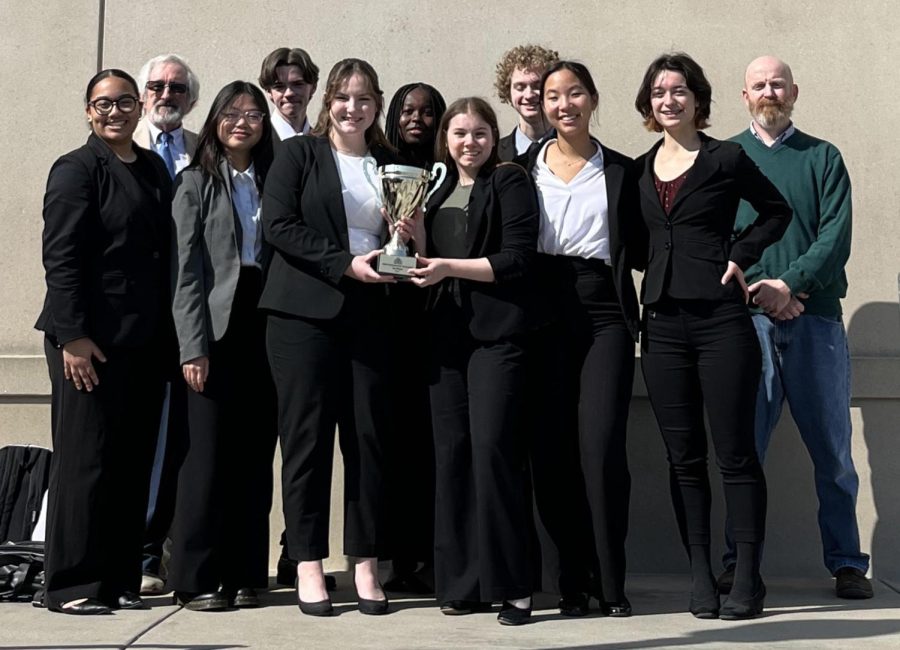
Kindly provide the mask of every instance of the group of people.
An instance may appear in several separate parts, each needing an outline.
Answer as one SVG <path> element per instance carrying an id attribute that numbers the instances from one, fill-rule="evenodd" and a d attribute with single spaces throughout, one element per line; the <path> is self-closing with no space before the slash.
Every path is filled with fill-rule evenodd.
<path id="1" fill-rule="evenodd" d="M 136 81 L 123 70 L 105 69 L 90 79 L 84 96 L 88 143 L 55 161 L 44 199 L 43 255 L 48 293 L 40 319 L 52 388 L 53 445 L 47 539 L 46 605 L 51 611 L 90 615 L 146 607 L 140 594 L 161 592 L 161 542 L 171 540 L 165 585 L 186 608 L 203 611 L 259 606 L 258 590 L 267 586 L 274 444 L 280 440 L 285 528 L 278 580 L 296 586 L 300 611 L 318 617 L 334 613 L 325 576 L 335 430 L 343 459 L 344 553 L 351 557 L 360 613 L 376 615 L 390 611 L 386 590 L 430 591 L 429 574 L 441 613 L 458 616 L 498 608 L 501 625 L 527 623 L 542 561 L 553 577 L 562 615 L 584 616 L 595 598 L 605 616 L 631 616 L 625 566 L 630 484 L 625 442 L 637 343 L 651 405 L 667 450 L 673 506 L 693 578 L 689 610 L 697 618 L 746 619 L 762 613 L 766 589 L 760 574 L 767 507 L 762 458 L 786 398 L 815 465 L 825 563 L 842 598 L 872 597 L 854 511 L 858 481 L 850 455 L 849 362 L 841 315 L 850 245 L 851 185 L 837 148 L 795 129 L 790 117 L 798 92 L 787 63 L 763 56 L 748 66 L 743 94 L 752 125 L 727 142 L 707 137 L 712 91 L 700 65 L 683 52 L 661 55 L 648 66 L 634 102 L 646 129 L 663 137 L 637 161 L 611 149 L 590 133 L 600 94 L 588 68 L 537 45 L 508 50 L 497 66 L 496 93 L 519 114 L 514 132 L 501 138 L 495 112 L 482 97 L 463 97 L 449 104 L 429 83 L 409 83 L 393 94 L 383 129 L 384 95 L 372 65 L 356 58 L 336 62 L 325 81 L 316 124 L 307 117 L 310 99 L 319 89 L 319 69 L 302 48 L 279 48 L 264 59 L 258 84 L 234 80 L 218 92 L 198 135 L 181 125 L 198 98 L 200 84 L 186 62 L 173 54 L 150 59 Z M 448 166 L 448 175 L 422 208 L 389 225 L 377 190 L 365 173 L 370 157 L 379 165 Z M 710 491 L 705 413 L 722 477 L 728 515 L 725 571 L 715 579 L 710 552 Z M 372 263 L 395 230 L 418 258 L 406 279 L 378 273 Z M 383 587 L 377 568 L 380 559 L 392 559 L 393 576 Z M 639 300 L 631 271 L 644 272 Z"/>

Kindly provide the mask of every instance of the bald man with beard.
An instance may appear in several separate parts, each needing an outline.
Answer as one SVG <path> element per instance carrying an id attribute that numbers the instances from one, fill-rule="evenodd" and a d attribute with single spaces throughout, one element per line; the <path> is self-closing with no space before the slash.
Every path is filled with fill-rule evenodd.
<path id="1" fill-rule="evenodd" d="M 759 262 L 744 272 L 756 308 L 753 320 L 763 354 L 763 370 L 756 405 L 756 448 L 763 463 L 771 435 L 778 421 L 785 399 L 815 468 L 815 483 L 819 504 L 818 520 L 822 541 L 825 566 L 834 577 L 837 597 L 862 600 L 874 596 L 867 574 L 870 557 L 861 551 L 856 513 L 858 478 L 851 455 L 850 366 L 847 339 L 842 320 L 841 299 L 846 296 L 847 282 L 845 267 L 851 250 L 851 183 L 840 153 L 834 145 L 798 130 L 790 119 L 799 92 L 790 67 L 776 57 L 764 56 L 753 60 L 747 68 L 742 96 L 752 118 L 750 127 L 733 138 L 776 186 L 792 208 L 795 216 L 782 239 L 767 248 Z M 723 560 L 726 570 L 719 579 L 720 592 L 729 593 L 736 558 L 731 536 L 727 535 L 728 547 Z M 735 226 L 738 233 L 757 217 L 751 205 L 742 201 Z"/>

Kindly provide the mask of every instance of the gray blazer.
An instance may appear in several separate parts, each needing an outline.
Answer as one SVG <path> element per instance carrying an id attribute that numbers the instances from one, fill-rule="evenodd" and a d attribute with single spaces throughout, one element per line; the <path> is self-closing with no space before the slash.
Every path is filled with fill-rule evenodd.
<path id="1" fill-rule="evenodd" d="M 240 247 L 241 235 L 240 221 L 233 207 L 231 179 L 227 161 L 220 162 L 220 172 L 227 181 L 223 184 L 196 167 L 185 168 L 176 179 L 172 208 L 173 228 L 173 313 L 180 351 L 180 363 L 209 354 L 209 341 L 217 341 L 225 334 L 231 313 L 231 308 L 241 269 Z"/>

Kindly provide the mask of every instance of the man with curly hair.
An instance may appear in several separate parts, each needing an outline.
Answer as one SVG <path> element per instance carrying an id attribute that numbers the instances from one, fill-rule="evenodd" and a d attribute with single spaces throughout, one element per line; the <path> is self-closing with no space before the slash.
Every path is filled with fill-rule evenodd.
<path id="1" fill-rule="evenodd" d="M 501 160 L 510 161 L 518 155 L 525 153 L 532 143 L 539 141 L 545 134 L 549 127 L 541 108 L 540 83 L 544 71 L 559 59 L 558 52 L 536 45 L 521 45 L 508 50 L 497 64 L 496 69 L 495 89 L 501 102 L 511 105 L 519 115 L 517 127 L 508 135 L 500 139 L 498 145 L 498 154 Z"/>

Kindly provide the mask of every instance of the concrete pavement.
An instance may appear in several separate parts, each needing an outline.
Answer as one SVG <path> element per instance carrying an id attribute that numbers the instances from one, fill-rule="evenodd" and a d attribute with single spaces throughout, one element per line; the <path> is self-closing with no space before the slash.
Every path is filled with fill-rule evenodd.
<path id="1" fill-rule="evenodd" d="M 900 648 L 900 593 L 886 583 L 876 581 L 876 598 L 868 601 L 842 601 L 834 598 L 830 579 L 769 579 L 765 615 L 746 622 L 700 621 L 686 613 L 689 583 L 685 576 L 635 575 L 629 577 L 629 593 L 636 615 L 628 619 L 607 619 L 596 614 L 577 620 L 558 616 L 553 595 L 541 594 L 535 599 L 538 607 L 531 624 L 517 628 L 501 627 L 492 613 L 455 617 L 442 616 L 431 599 L 392 598 L 392 613 L 382 617 L 365 617 L 357 612 L 347 577 L 340 575 L 339 590 L 332 595 L 339 615 L 324 620 L 300 615 L 291 589 L 276 589 L 263 596 L 263 608 L 215 613 L 192 612 L 173 606 L 169 596 L 148 599 L 152 610 L 117 613 L 111 616 L 83 618 L 48 613 L 25 604 L 0 604 L 0 650 L 72 650 L 138 648 L 145 650 L 225 650 L 233 648 L 289 649 L 324 648 L 341 650 L 420 649 L 534 648 L 624 650 L 667 648 Z"/>

